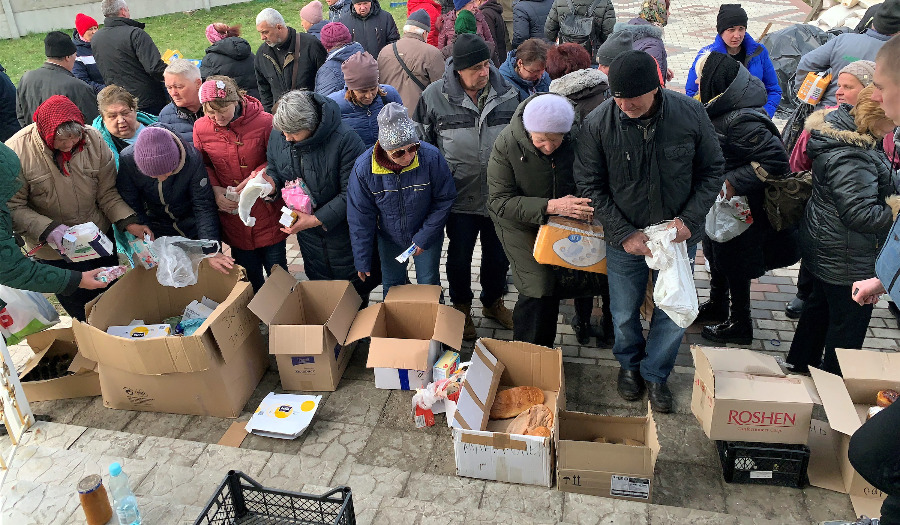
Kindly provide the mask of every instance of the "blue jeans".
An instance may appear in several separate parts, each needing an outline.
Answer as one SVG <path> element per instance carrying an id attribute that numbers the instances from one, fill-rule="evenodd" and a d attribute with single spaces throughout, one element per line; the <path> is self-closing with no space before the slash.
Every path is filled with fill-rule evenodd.
<path id="1" fill-rule="evenodd" d="M 400 247 L 379 233 L 377 238 L 382 271 L 382 282 L 384 297 L 386 297 L 390 287 L 400 285 L 407 284 L 407 270 L 409 262 L 400 263 L 394 258 L 403 252 L 410 246 Z M 443 235 L 433 246 L 425 250 L 417 256 L 409 258 L 415 264 L 416 280 L 417 284 L 428 285 L 440 285 L 439 265 L 443 241 Z"/>
<path id="2" fill-rule="evenodd" d="M 643 303 L 650 272 L 644 257 L 630 254 L 619 248 L 610 247 L 607 251 L 607 269 L 609 281 L 611 310 L 615 335 L 613 352 L 623 369 L 639 372 L 645 380 L 658 383 L 666 381 L 674 365 L 685 330 L 677 325 L 658 307 L 654 309 L 647 339 L 644 338 L 640 321 L 640 308 Z M 697 246 L 688 246 L 688 254 L 693 262 Z M 658 272 L 654 270 L 653 279 L 655 284 Z"/>
<path id="3" fill-rule="evenodd" d="M 269 275 L 276 264 L 287 271 L 286 248 L 286 241 L 283 241 L 269 246 L 250 250 L 243 250 L 232 247 L 231 254 L 236 263 L 245 268 L 248 278 L 255 292 L 258 292 L 265 281 L 264 272 Z"/>

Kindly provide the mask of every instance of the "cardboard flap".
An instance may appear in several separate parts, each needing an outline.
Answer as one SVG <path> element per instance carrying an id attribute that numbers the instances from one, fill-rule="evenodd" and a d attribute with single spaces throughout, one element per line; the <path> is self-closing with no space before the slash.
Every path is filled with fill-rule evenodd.
<path id="1" fill-rule="evenodd" d="M 72 328 L 55 328 L 41 331 L 27 336 L 26 341 L 34 353 L 40 353 L 48 348 L 56 341 L 61 341 L 75 345 L 75 337 Z"/>
<path id="2" fill-rule="evenodd" d="M 369 337 L 380 337 L 386 335 L 386 331 L 384 307 L 383 303 L 377 303 L 358 312 L 351 325 L 344 344 L 348 344 Z"/>
<path id="3" fill-rule="evenodd" d="M 875 401 L 875 395 L 879 390 L 900 388 L 900 354 L 865 350 L 858 350 L 836 349 L 837 356 L 840 364 L 845 386 L 853 402 L 872 406 Z"/>
<path id="4" fill-rule="evenodd" d="M 97 371 L 98 364 L 82 356 L 81 353 L 77 353 L 74 358 L 67 371 L 75 374 L 93 371 Z"/>
<path id="5" fill-rule="evenodd" d="M 285 301 L 290 295 L 297 281 L 292 275 L 276 264 L 264 284 L 249 303 L 247 307 L 264 323 L 269 324 L 281 308 Z"/>
<path id="6" fill-rule="evenodd" d="M 724 371 L 716 373 L 716 388 L 715 395 L 717 399 L 749 400 L 767 402 L 802 403 L 812 403 L 807 387 L 802 380 L 796 377 L 777 377 Z"/>
<path id="7" fill-rule="evenodd" d="M 842 476 L 838 456 L 840 445 L 841 435 L 833 430 L 827 423 L 813 419 L 810 426 L 808 445 L 810 452 L 810 457 L 807 472 L 810 484 L 817 487 L 842 493 L 847 493 Z"/>
<path id="8" fill-rule="evenodd" d="M 500 379 L 505 367 L 485 346 L 480 339 L 476 341 L 473 351 L 472 363 L 469 367 L 459 398 L 455 415 L 450 425 L 455 428 L 481 431 L 486 428 L 489 412 L 497 392 Z"/>
<path id="9" fill-rule="evenodd" d="M 368 360 L 366 364 L 367 368 L 387 368 L 413 370 L 424 370 L 428 368 L 428 354 L 430 341 L 387 338 L 373 338 L 370 345 Z"/>
<path id="10" fill-rule="evenodd" d="M 384 303 L 404 302 L 409 303 L 426 303 L 439 304 L 442 290 L 441 286 L 435 285 L 402 285 L 400 286 L 392 286 L 384 300 Z"/>
<path id="11" fill-rule="evenodd" d="M 879 517 L 884 500 L 880 498 L 868 497 L 860 495 L 850 495 L 851 504 L 857 516 L 865 516 L 875 518 Z"/>
<path id="12" fill-rule="evenodd" d="M 459 350 L 462 343 L 462 335 L 465 324 L 465 314 L 452 307 L 443 305 L 438 305 L 434 329 L 433 339 L 453 348 Z"/>
<path id="13" fill-rule="evenodd" d="M 482 344 L 506 366 L 500 384 L 512 386 L 534 386 L 546 391 L 558 392 L 562 387 L 561 383 L 562 355 L 561 350 L 544 347 L 528 343 L 515 341 L 502 341 L 493 339 L 481 338 Z"/>
<path id="14" fill-rule="evenodd" d="M 702 352 L 713 371 L 718 375 L 719 372 L 735 372 L 763 376 L 784 377 L 785 375 L 773 356 L 763 354 L 749 350 L 734 348 L 713 348 L 696 346 L 697 350 Z"/>
<path id="15" fill-rule="evenodd" d="M 339 343 L 345 345 L 352 324 L 355 319 L 360 307 L 362 300 L 349 281 L 346 280 L 343 292 L 339 300 L 326 324 L 328 329 Z"/>
<path id="16" fill-rule="evenodd" d="M 852 435 L 862 424 L 857 412 L 844 384 L 844 380 L 838 376 L 810 366 L 810 372 L 827 415 L 830 427 L 848 436 Z"/>
<path id="17" fill-rule="evenodd" d="M 277 325 L 270 328 L 269 341 L 269 354 L 276 355 L 321 355 L 326 349 L 325 344 L 325 336 L 326 330 L 324 326 L 311 326 Z M 332 351 L 331 347 L 326 350 Z"/>
<path id="18" fill-rule="evenodd" d="M 251 333 L 258 330 L 258 319 L 248 308 L 248 304 L 253 297 L 253 289 L 249 282 L 237 282 L 226 300 L 221 303 L 214 311 L 203 325 L 209 326 L 223 358 L 226 362 L 234 355 Z M 194 335 L 202 335 L 203 326 Z"/>

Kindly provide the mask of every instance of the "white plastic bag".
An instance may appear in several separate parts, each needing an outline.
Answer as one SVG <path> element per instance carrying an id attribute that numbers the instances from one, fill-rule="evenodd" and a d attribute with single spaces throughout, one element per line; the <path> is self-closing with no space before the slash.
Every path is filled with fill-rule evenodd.
<path id="1" fill-rule="evenodd" d="M 272 192 L 272 187 L 263 177 L 261 172 L 252 178 L 245 186 L 240 194 L 238 209 L 238 215 L 245 225 L 252 228 L 256 222 L 256 218 L 251 216 L 250 212 L 257 199 L 267 195 Z"/>
<path id="2" fill-rule="evenodd" d="M 203 252 L 203 248 L 217 246 L 218 242 L 211 240 L 193 240 L 176 236 L 164 236 L 156 239 L 152 244 L 152 248 L 158 256 L 157 279 L 161 285 L 179 288 L 197 284 L 199 265 L 203 258 L 208 257 Z"/>
<path id="3" fill-rule="evenodd" d="M 691 261 L 688 255 L 686 241 L 672 243 L 677 234 L 676 228 L 666 228 L 665 224 L 647 227 L 644 232 L 649 238 L 647 245 L 651 252 L 650 256 L 645 257 L 648 268 L 659 271 L 654 288 L 653 298 L 656 306 L 664 312 L 681 328 L 686 328 L 692 324 L 699 312 L 699 304 L 691 268 Z"/>
<path id="4" fill-rule="evenodd" d="M 16 289 L 0 285 L 0 300 L 6 302 L 7 306 L 0 310 L 0 332 L 6 340 L 7 345 L 14 345 L 21 341 L 28 335 L 39 332 L 54 325 L 59 322 L 59 315 L 50 302 L 40 293 Z"/>
<path id="5" fill-rule="evenodd" d="M 731 240 L 739 236 L 749 228 L 753 221 L 747 198 L 743 196 L 735 196 L 727 200 L 722 192 L 717 198 L 706 217 L 705 229 L 708 236 L 716 242 L 723 243 Z"/>

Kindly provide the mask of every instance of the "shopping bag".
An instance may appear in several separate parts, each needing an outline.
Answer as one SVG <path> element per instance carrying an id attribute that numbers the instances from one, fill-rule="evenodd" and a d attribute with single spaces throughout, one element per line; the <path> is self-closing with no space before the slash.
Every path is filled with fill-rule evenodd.
<path id="1" fill-rule="evenodd" d="M 39 332 L 54 325 L 59 322 L 59 314 L 48 300 L 41 294 L 37 292 L 15 289 L 0 284 L 0 299 L 6 303 L 6 307 L 0 310 L 0 333 L 5 339 L 7 345 L 13 345 L 23 340 L 28 335 Z"/>
<path id="2" fill-rule="evenodd" d="M 161 285 L 178 288 L 189 286 L 197 283 L 199 272 L 199 263 L 207 256 L 202 249 L 218 246 L 218 242 L 211 240 L 193 240 L 176 236 L 164 236 L 156 239 L 151 245 L 158 258 L 157 279 Z"/>
<path id="3" fill-rule="evenodd" d="M 666 228 L 665 223 L 645 228 L 644 232 L 649 238 L 647 245 L 652 254 L 645 257 L 648 267 L 659 272 L 655 284 L 653 296 L 656 306 L 664 312 L 681 328 L 686 328 L 692 324 L 699 312 L 699 304 L 691 268 L 691 261 L 688 255 L 686 241 L 672 243 L 677 234 L 676 228 Z"/>
<path id="4" fill-rule="evenodd" d="M 747 230 L 753 222 L 748 200 L 743 196 L 735 196 L 729 199 L 724 196 L 724 186 L 723 192 L 719 194 L 715 202 L 706 216 L 705 230 L 710 239 L 722 243 L 732 240 Z"/>

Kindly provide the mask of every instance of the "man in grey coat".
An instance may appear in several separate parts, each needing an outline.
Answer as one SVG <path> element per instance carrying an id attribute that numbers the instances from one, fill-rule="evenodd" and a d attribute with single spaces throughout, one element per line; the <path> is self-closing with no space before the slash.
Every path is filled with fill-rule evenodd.
<path id="1" fill-rule="evenodd" d="M 16 114 L 19 122 L 23 127 L 33 123 L 33 115 L 38 106 L 53 95 L 62 95 L 72 100 L 83 114 L 86 122 L 90 122 L 99 115 L 96 98 L 91 87 L 81 80 L 77 79 L 72 72 L 76 59 L 76 47 L 69 36 L 59 31 L 49 32 L 45 39 L 45 54 L 47 58 L 42 67 L 25 73 L 21 79 L 18 89 L 16 103 Z"/>

